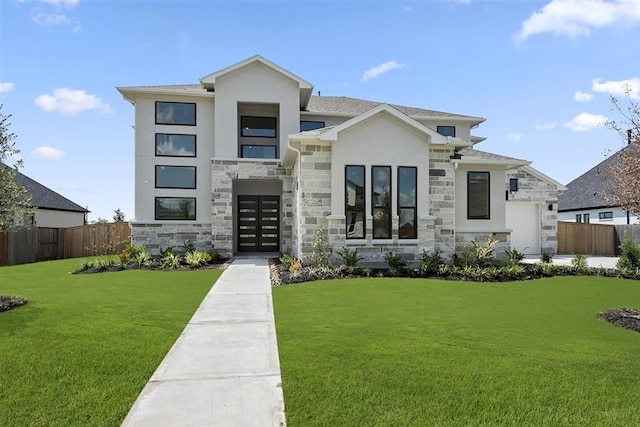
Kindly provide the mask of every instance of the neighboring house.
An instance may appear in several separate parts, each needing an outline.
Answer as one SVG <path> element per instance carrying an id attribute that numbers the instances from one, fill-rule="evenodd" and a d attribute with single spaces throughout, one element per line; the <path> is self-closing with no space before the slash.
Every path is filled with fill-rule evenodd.
<path id="1" fill-rule="evenodd" d="M 449 256 L 474 240 L 484 243 L 492 235 L 499 239 L 498 254 L 511 247 L 511 220 L 512 206 L 525 206 L 527 222 L 523 226 L 536 234 L 517 237 L 518 246 L 556 252 L 556 212 L 559 184 L 529 166 L 530 162 L 473 150 L 474 144 L 484 139 L 470 134 L 485 118 L 387 104 L 345 97 L 312 96 L 313 85 L 260 56 L 255 56 L 202 78 L 197 85 L 119 87 L 120 94 L 135 106 L 135 212 L 132 227 L 134 244 L 144 244 L 151 251 L 182 244 L 187 238 L 203 250 L 214 249 L 226 256 L 244 252 L 276 252 L 291 247 L 293 254 L 304 259 L 313 249 L 315 231 L 324 229 L 333 248 L 354 247 L 368 260 L 380 259 L 390 250 L 410 259 L 418 259 L 423 251 L 439 250 Z M 508 192 L 510 179 L 518 180 L 517 191 Z"/>
<path id="2" fill-rule="evenodd" d="M 31 205 L 36 208 L 33 217 L 25 219 L 25 225 L 40 227 L 61 228 L 80 226 L 85 224 L 86 215 L 89 211 L 81 206 L 39 183 L 23 174 L 18 172 L 15 177 L 15 182 L 24 187 L 31 196 Z"/>
<path id="3" fill-rule="evenodd" d="M 560 195 L 558 202 L 558 220 L 572 222 L 610 224 L 638 224 L 638 217 L 623 210 L 607 201 L 607 196 L 613 192 L 613 187 L 609 179 L 611 168 L 620 161 L 620 152 L 631 150 L 640 152 L 640 146 L 634 143 L 626 146 L 621 150 L 608 157 L 602 162 L 569 183 L 565 192 Z M 631 181 L 629 185 L 637 185 Z"/>

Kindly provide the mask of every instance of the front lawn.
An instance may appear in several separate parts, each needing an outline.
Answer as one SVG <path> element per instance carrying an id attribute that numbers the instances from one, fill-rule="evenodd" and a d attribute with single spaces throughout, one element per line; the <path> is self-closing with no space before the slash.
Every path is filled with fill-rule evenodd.
<path id="1" fill-rule="evenodd" d="M 176 272 L 138 270 L 86 275 L 72 275 L 67 273 L 80 268 L 82 258 L 0 268 L 0 294 L 27 297 L 27 305 L 0 313 L 0 426 L 119 426 L 142 389 L 219 275 L 219 270 L 180 271 Z"/>
<path id="2" fill-rule="evenodd" d="M 426 279 L 356 279 L 315 282 L 273 288 L 273 295 L 288 426 L 379 426 L 568 425 L 640 425 L 640 333 L 614 326 L 596 317 L 599 312 L 622 307 L 640 308 L 640 282 L 602 277 L 558 277 L 539 280 L 499 284 L 439 281 Z"/>

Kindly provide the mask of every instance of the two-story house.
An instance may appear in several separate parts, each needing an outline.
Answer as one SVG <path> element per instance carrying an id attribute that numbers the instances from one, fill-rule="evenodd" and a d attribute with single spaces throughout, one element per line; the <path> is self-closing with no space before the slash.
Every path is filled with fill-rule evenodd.
<path id="1" fill-rule="evenodd" d="M 314 236 L 319 228 L 325 231 L 333 248 L 352 247 L 368 259 L 379 259 L 391 250 L 413 260 L 425 250 L 438 250 L 450 255 L 473 240 L 484 241 L 493 234 L 501 241 L 500 248 L 510 248 L 514 239 L 524 249 L 555 252 L 557 193 L 561 185 L 529 166 L 530 162 L 475 150 L 473 146 L 484 139 L 470 134 L 485 118 L 380 103 L 346 97 L 312 96 L 313 84 L 258 55 L 201 78 L 197 85 L 118 87 L 124 98 L 135 106 L 135 213 L 131 224 L 135 244 L 144 244 L 151 251 L 192 240 L 201 250 L 214 249 L 225 256 L 249 252 L 277 252 L 289 247 L 302 259 L 313 249 Z M 510 205 L 515 213 L 509 220 Z M 518 230 L 508 227 L 516 223 Z"/>

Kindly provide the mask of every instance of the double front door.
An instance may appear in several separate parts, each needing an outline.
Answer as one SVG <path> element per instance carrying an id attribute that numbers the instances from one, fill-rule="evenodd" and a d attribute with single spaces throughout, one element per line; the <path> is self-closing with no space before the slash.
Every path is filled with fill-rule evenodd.
<path id="1" fill-rule="evenodd" d="M 280 236 L 279 232 L 280 218 L 280 196 L 243 196 L 239 195 L 237 198 L 237 210 L 238 216 L 237 227 L 237 248 L 238 252 L 278 252 Z"/>

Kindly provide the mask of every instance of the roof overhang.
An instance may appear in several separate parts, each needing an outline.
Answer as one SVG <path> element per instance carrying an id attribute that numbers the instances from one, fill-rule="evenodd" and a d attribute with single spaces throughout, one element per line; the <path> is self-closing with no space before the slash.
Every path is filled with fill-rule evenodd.
<path id="1" fill-rule="evenodd" d="M 529 165 L 522 168 L 527 173 L 543 181 L 544 181 L 553 186 L 555 186 L 558 191 L 566 191 L 567 187 L 545 174 L 541 172 Z"/>
<path id="2" fill-rule="evenodd" d="M 451 163 L 457 168 L 459 165 L 482 166 L 490 166 L 502 168 L 506 170 L 514 169 L 515 168 L 529 165 L 532 161 L 527 161 L 515 159 L 489 159 L 469 156 L 465 155 L 460 159 L 451 159 Z"/>
<path id="3" fill-rule="evenodd" d="M 207 92 L 201 89 L 187 89 L 165 88 L 160 87 L 156 88 L 152 87 L 115 87 L 122 94 L 123 98 L 132 104 L 135 105 L 136 98 L 140 95 L 156 95 L 179 96 L 196 97 L 213 98 L 214 94 L 210 92 Z"/>

